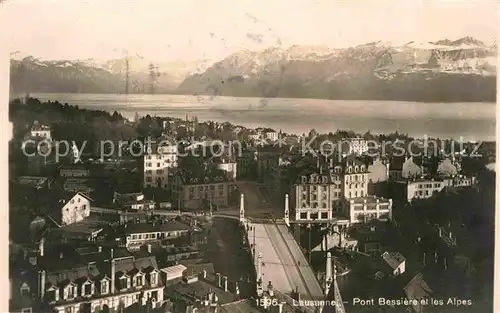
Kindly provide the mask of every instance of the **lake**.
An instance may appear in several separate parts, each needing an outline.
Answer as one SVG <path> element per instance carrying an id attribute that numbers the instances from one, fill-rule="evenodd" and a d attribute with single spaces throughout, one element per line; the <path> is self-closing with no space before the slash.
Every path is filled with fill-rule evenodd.
<path id="1" fill-rule="evenodd" d="M 140 116 L 151 115 L 185 118 L 186 114 L 198 117 L 199 121 L 208 120 L 231 123 L 248 127 L 269 127 L 291 133 L 307 133 L 313 128 L 320 132 L 333 132 L 338 129 L 352 130 L 363 133 L 369 130 L 373 133 L 388 133 L 396 131 L 418 137 L 428 136 L 469 140 L 495 140 L 495 103 L 427 103 L 386 101 L 299 99 L 269 98 L 270 99 L 203 96 L 163 95 L 139 95 L 35 93 L 30 95 L 44 101 L 50 100 L 86 108 L 120 112 L 123 116 L 132 119 L 137 111 Z"/>

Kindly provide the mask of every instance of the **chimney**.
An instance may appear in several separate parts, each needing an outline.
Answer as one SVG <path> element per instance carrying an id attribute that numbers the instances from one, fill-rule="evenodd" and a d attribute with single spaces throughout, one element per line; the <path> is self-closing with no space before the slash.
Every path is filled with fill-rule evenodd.
<path id="1" fill-rule="evenodd" d="M 221 275 L 220 273 L 216 273 L 216 286 L 220 288 L 221 286 Z"/>
<path id="2" fill-rule="evenodd" d="M 228 280 L 227 276 L 223 276 L 223 288 L 226 293 L 228 290 Z"/>
<path id="3" fill-rule="evenodd" d="M 115 276 L 115 264 L 114 255 L 114 251 L 112 248 L 110 252 L 111 271 L 111 294 L 114 294 L 115 292 L 115 283 L 116 285 Z"/>
<path id="4" fill-rule="evenodd" d="M 41 238 L 39 244 L 39 254 L 42 258 L 44 255 L 44 240 L 45 242 L 44 238 Z"/>
<path id="5" fill-rule="evenodd" d="M 283 303 L 282 302 L 278 304 L 278 313 L 283 313 Z"/>
<path id="6" fill-rule="evenodd" d="M 45 288 L 46 274 L 45 270 L 41 270 L 39 273 L 39 297 L 40 301 L 43 301 L 45 292 Z"/>
<path id="7" fill-rule="evenodd" d="M 101 253 L 102 251 L 102 246 L 99 246 L 98 248 L 98 252 Z"/>
<path id="8" fill-rule="evenodd" d="M 268 289 L 268 293 L 270 297 L 273 297 L 274 295 L 273 286 L 271 281 L 270 280 L 267 287 Z"/>

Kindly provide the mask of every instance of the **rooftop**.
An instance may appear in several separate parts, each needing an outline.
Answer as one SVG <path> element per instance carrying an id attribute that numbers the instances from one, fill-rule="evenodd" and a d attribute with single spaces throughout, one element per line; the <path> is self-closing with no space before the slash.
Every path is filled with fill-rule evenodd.
<path id="1" fill-rule="evenodd" d="M 152 223 L 137 223 L 127 224 L 124 230 L 125 234 L 147 233 L 165 231 L 187 231 L 191 230 L 191 226 L 175 221 L 171 221 L 167 222 L 162 222 L 164 223 L 159 222 L 154 224 Z"/>
<path id="2" fill-rule="evenodd" d="M 89 235 L 93 233 L 101 231 L 103 228 L 104 223 L 94 216 L 90 216 L 80 221 L 56 229 L 56 230 L 63 233 L 70 234 L 70 233 L 75 234 L 80 234 L 84 235 L 87 234 Z"/>
<path id="3" fill-rule="evenodd" d="M 386 263 L 394 270 L 401 264 L 406 261 L 405 257 L 403 256 L 398 252 L 384 252 L 381 257 L 385 262 Z"/>
<path id="4" fill-rule="evenodd" d="M 26 185 L 37 189 L 41 188 L 49 181 L 49 177 L 29 176 L 22 176 L 18 178 L 17 182 L 22 185 Z"/>
<path id="5" fill-rule="evenodd" d="M 374 204 L 378 203 L 383 204 L 387 204 L 393 201 L 390 199 L 386 199 L 381 197 L 377 197 L 372 195 L 369 195 L 369 196 L 353 198 L 349 199 L 350 203 L 353 204 Z"/>

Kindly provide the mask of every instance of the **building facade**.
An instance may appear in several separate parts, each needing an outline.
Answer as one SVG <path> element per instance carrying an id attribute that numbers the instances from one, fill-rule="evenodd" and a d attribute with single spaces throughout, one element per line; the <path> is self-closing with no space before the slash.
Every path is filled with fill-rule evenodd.
<path id="1" fill-rule="evenodd" d="M 447 179 L 443 180 L 437 180 L 429 179 L 431 180 L 423 179 L 408 181 L 406 186 L 407 192 L 407 201 L 410 202 L 415 199 L 426 199 L 431 197 L 442 190 L 446 187 L 452 186 L 452 180 Z"/>
<path id="2" fill-rule="evenodd" d="M 72 197 L 68 201 L 62 200 L 64 205 L 61 209 L 61 226 L 68 225 L 81 221 L 90 216 L 90 208 L 92 199 L 82 193 L 78 192 Z"/>
<path id="3" fill-rule="evenodd" d="M 201 209 L 204 205 L 227 206 L 228 204 L 229 192 L 229 186 L 227 178 L 225 175 L 215 176 L 207 176 L 203 177 L 183 178 L 181 192 L 181 199 L 183 207 L 189 209 Z"/>
<path id="4" fill-rule="evenodd" d="M 51 133 L 51 128 L 48 126 L 39 124 L 36 120 L 30 131 L 30 136 L 40 138 L 51 141 L 52 140 Z"/>
<path id="5" fill-rule="evenodd" d="M 143 246 L 148 244 L 159 243 L 164 240 L 174 239 L 188 233 L 191 228 L 190 226 L 176 221 L 171 222 L 145 223 L 136 223 L 126 224 L 124 229 L 125 237 L 125 245 L 128 251 L 138 250 Z"/>
<path id="6" fill-rule="evenodd" d="M 344 141 L 350 142 L 349 143 L 349 154 L 361 155 L 367 152 L 368 152 L 369 148 L 367 141 L 362 138 L 359 137 L 355 138 L 350 138 Z"/>
<path id="7" fill-rule="evenodd" d="M 112 249 L 111 256 L 102 262 L 92 262 L 68 269 L 56 270 L 49 270 L 41 269 L 38 274 L 39 288 L 39 298 L 47 312 L 72 313 L 116 312 L 136 304 L 144 306 L 149 304 L 151 308 L 161 307 L 164 300 L 163 292 L 164 284 L 154 256 L 142 258 L 127 257 L 114 259 Z"/>
<path id="8" fill-rule="evenodd" d="M 365 196 L 367 197 L 355 198 L 349 200 L 349 218 L 351 224 L 362 223 L 366 223 L 372 220 L 376 220 L 385 221 L 392 219 L 392 200 L 388 199 L 380 198 L 372 196 Z"/>
<path id="9" fill-rule="evenodd" d="M 178 146 L 175 144 L 169 144 L 167 145 L 163 145 L 157 146 L 155 145 L 148 150 L 144 157 L 144 187 L 149 187 L 168 188 L 169 181 L 169 177 L 171 173 L 171 169 L 177 168 L 178 164 Z"/>

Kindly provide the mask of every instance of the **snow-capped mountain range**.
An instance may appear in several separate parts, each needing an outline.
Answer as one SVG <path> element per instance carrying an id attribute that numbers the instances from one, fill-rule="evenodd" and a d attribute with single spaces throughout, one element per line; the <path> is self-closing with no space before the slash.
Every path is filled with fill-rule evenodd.
<path id="1" fill-rule="evenodd" d="M 272 47 L 259 51 L 242 50 L 214 63 L 207 60 L 191 62 L 165 62 L 153 63 L 156 76 L 154 83 L 156 93 L 204 94 L 236 96 L 334 98 L 341 99 L 371 99 L 441 101 L 489 101 L 496 94 L 490 90 L 496 80 L 496 43 L 489 46 L 471 36 L 452 41 L 447 39 L 431 42 L 419 42 L 411 41 L 401 44 L 378 41 L 342 49 L 335 49 L 325 46 L 310 46 L 296 45 L 288 48 Z M 98 62 L 94 60 L 58 61 L 45 61 L 30 57 L 11 61 L 11 82 L 13 91 L 88 92 L 123 92 L 125 77 L 125 58 Z M 129 92 L 147 93 L 151 84 L 151 62 L 140 58 L 130 58 L 129 63 Z M 435 94 L 456 94 L 449 99 L 438 99 Z M 451 88 L 449 92 L 436 91 L 445 87 Z M 467 94 L 461 90 L 467 85 Z"/>

